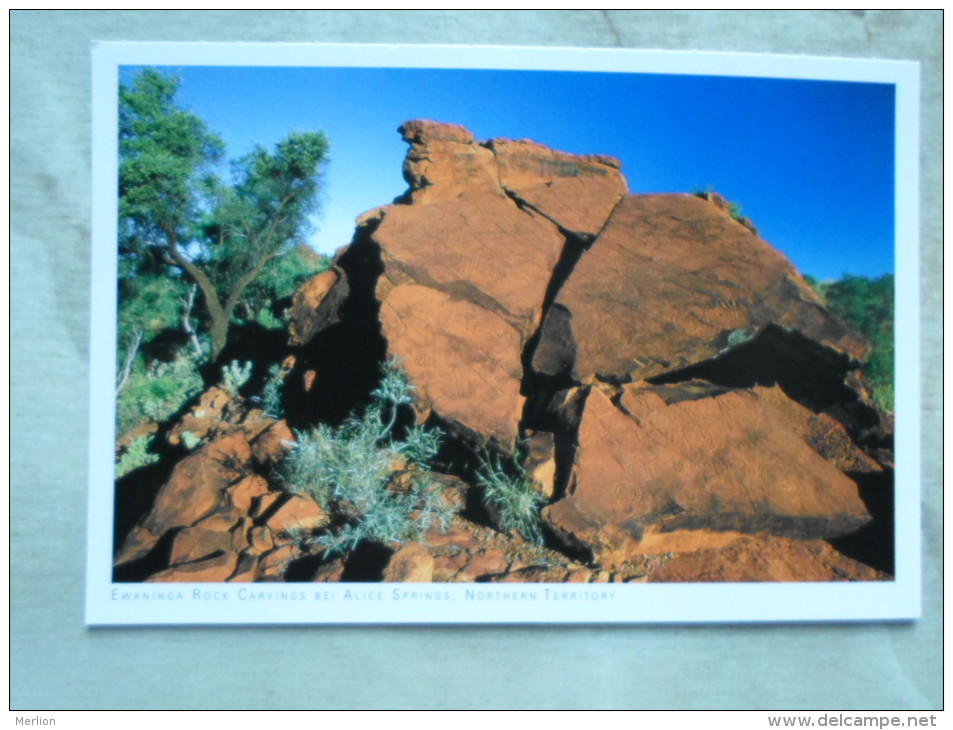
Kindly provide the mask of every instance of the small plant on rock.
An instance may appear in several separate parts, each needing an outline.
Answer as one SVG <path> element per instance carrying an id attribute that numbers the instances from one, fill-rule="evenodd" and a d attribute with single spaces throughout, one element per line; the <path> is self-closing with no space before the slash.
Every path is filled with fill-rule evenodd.
<path id="1" fill-rule="evenodd" d="M 332 527 L 310 539 L 311 544 L 324 549 L 327 556 L 350 552 L 364 540 L 386 544 L 421 539 L 432 527 L 447 529 L 453 510 L 443 499 L 440 485 L 426 466 L 439 449 L 441 434 L 438 430 L 417 426 L 409 428 L 402 439 L 396 439 L 394 432 L 400 407 L 410 403 L 412 387 L 394 360 L 383 365 L 381 382 L 372 395 L 372 402 L 361 416 L 354 415 L 337 428 L 324 425 L 296 434 L 296 441 L 279 468 L 280 478 L 290 491 L 311 496 L 332 518 Z"/>
<path id="2" fill-rule="evenodd" d="M 522 466 L 517 452 L 512 458 L 510 465 L 505 465 L 499 456 L 487 453 L 481 456 L 476 475 L 477 483 L 484 491 L 484 503 L 496 519 L 500 528 L 505 531 L 515 531 L 527 540 L 536 544 L 542 544 L 543 538 L 539 523 L 539 512 L 546 498 L 535 488 L 533 481 Z"/>
<path id="3" fill-rule="evenodd" d="M 118 460 L 115 469 L 117 479 L 136 469 L 159 461 L 159 456 L 149 451 L 154 437 L 147 435 L 137 437 L 131 441 Z"/>
<path id="4" fill-rule="evenodd" d="M 735 347 L 751 340 L 757 335 L 757 330 L 753 328 L 748 329 L 744 328 L 732 330 L 727 337 L 727 341 L 729 348 Z"/>
<path id="5" fill-rule="evenodd" d="M 190 431 L 184 431 L 181 436 L 181 440 L 184 446 L 190 451 L 191 451 L 201 444 L 202 440 L 200 437 Z"/>
<path id="6" fill-rule="evenodd" d="M 742 222 L 744 218 L 742 205 L 738 203 L 729 201 L 725 201 L 728 206 L 728 211 L 731 218 L 738 222 Z M 712 200 L 712 196 L 716 195 L 720 198 L 723 197 L 714 192 L 713 188 L 710 185 L 703 188 L 693 187 L 692 191 L 692 195 L 707 200 Z"/>
<path id="7" fill-rule="evenodd" d="M 251 362 L 240 363 L 236 360 L 227 365 L 222 367 L 222 386 L 233 397 L 238 395 L 241 388 L 249 379 L 251 375 L 253 366 Z"/>
<path id="8" fill-rule="evenodd" d="M 278 363 L 271 365 L 268 371 L 268 378 L 265 383 L 262 390 L 261 396 L 255 396 L 252 400 L 260 404 L 266 416 L 277 420 L 282 417 L 283 410 L 281 390 L 286 373 Z"/>

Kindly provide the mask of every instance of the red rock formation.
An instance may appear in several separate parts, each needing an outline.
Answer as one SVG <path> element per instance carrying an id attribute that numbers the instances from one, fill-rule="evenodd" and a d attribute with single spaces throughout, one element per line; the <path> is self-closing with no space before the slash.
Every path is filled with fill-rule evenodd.
<path id="1" fill-rule="evenodd" d="M 232 401 L 232 397 L 224 389 L 214 385 L 201 395 L 197 404 L 168 432 L 167 437 L 168 442 L 175 445 L 181 443 L 183 434 L 187 432 L 199 440 L 207 440 L 210 434 L 223 419 L 225 407 Z"/>
<path id="2" fill-rule="evenodd" d="M 401 358 L 417 390 L 418 419 L 434 417 L 456 436 L 505 450 L 529 429 L 554 431 L 555 453 L 542 463 L 559 473 L 544 490 L 555 497 L 545 521 L 571 544 L 610 566 L 667 545 L 724 544 L 726 535 L 765 532 L 809 538 L 835 536 L 859 528 L 869 517 L 845 461 L 832 465 L 805 434 L 821 419 L 790 399 L 820 410 L 858 397 L 845 380 L 865 352 L 865 342 L 828 312 L 789 262 L 729 213 L 719 196 L 628 195 L 616 160 L 565 155 L 528 141 L 494 140 L 481 146 L 461 127 L 414 121 L 400 128 L 411 147 L 404 170 L 411 187 L 401 204 L 378 209 L 364 220 L 368 244 L 379 248 L 382 271 L 375 290 L 388 352 Z M 696 377 L 725 387 L 726 391 L 670 406 L 651 392 L 620 385 L 653 379 L 671 383 Z M 568 386 L 605 382 L 607 392 L 593 391 L 581 416 L 553 403 Z M 751 389 L 761 385 L 781 385 L 768 399 Z M 827 433 L 847 437 L 842 425 L 828 418 Z M 847 442 L 855 466 L 869 457 Z M 790 427 L 795 412 L 801 429 Z"/>
<path id="3" fill-rule="evenodd" d="M 398 549 L 390 559 L 387 566 L 384 570 L 382 580 L 386 582 L 429 582 L 433 581 L 434 559 L 423 545 L 411 542 Z"/>
<path id="4" fill-rule="evenodd" d="M 146 578 L 146 582 L 180 582 L 195 583 L 224 582 L 234 573 L 238 564 L 238 555 L 229 552 L 219 554 L 200 561 L 180 564 L 154 574 Z"/>
<path id="5" fill-rule="evenodd" d="M 746 535 L 730 547 L 717 550 L 700 550 L 682 554 L 665 561 L 648 576 L 648 582 L 822 582 L 885 580 L 890 576 L 840 554 L 825 541 L 804 541 L 773 537 L 757 539 Z"/>
<path id="6" fill-rule="evenodd" d="M 867 344 L 828 312 L 790 263 L 715 195 L 628 195 L 617 159 L 566 154 L 527 140 L 478 142 L 465 128 L 415 119 L 398 130 L 410 146 L 403 170 L 410 189 L 396 202 L 361 215 L 353 243 L 338 254 L 334 268 L 309 280 L 296 294 L 290 312 L 290 357 L 284 399 L 295 428 L 321 421 L 335 423 L 367 402 L 381 360 L 396 357 L 412 383 L 414 419 L 442 427 L 455 454 L 440 463 L 461 470 L 484 449 L 512 455 L 524 439 L 523 463 L 548 503 L 541 517 L 560 554 L 458 518 L 448 533 L 431 532 L 423 542 L 384 546 L 379 578 L 396 581 L 834 580 L 883 578 L 818 541 L 855 531 L 870 519 L 856 482 L 860 473 L 890 479 L 889 428 L 869 406 L 857 369 Z M 268 483 L 269 466 L 280 459 L 293 437 L 287 422 L 275 422 L 212 390 L 167 436 L 174 445 L 187 430 L 207 443 L 178 464 L 122 550 L 120 561 L 136 562 L 164 547 L 170 552 L 151 580 L 284 580 L 295 567 L 297 579 L 340 580 L 353 568 L 347 556 L 323 562 L 290 537 L 294 527 L 319 530 L 333 518 L 308 499 L 291 497 Z M 470 485 L 455 481 L 451 491 L 460 506 L 478 501 Z"/>
<path id="7" fill-rule="evenodd" d="M 418 390 L 418 412 L 422 418 L 432 414 L 453 433 L 478 446 L 491 442 L 499 449 L 512 449 L 523 405 L 518 394 L 523 373 L 520 359 L 524 346 L 539 326 L 548 287 L 566 244 L 567 229 L 591 236 L 598 232 L 626 189 L 616 161 L 600 157 L 583 157 L 554 152 L 534 143 L 497 140 L 481 146 L 464 128 L 416 120 L 400 127 L 411 146 L 403 172 L 411 187 L 403 203 L 377 209 L 362 222 L 367 244 L 379 252 L 383 269 L 374 292 L 380 304 L 381 331 L 389 354 L 400 359 Z M 339 265 L 354 275 L 353 265 L 340 258 Z"/>
<path id="8" fill-rule="evenodd" d="M 521 368 L 519 360 L 520 334 L 501 318 L 466 299 L 456 299 L 438 290 L 414 284 L 405 284 L 394 288 L 381 307 L 381 326 L 388 340 L 389 351 L 398 357 L 416 389 L 416 407 L 422 421 L 434 410 L 456 435 L 476 443 L 487 439 L 504 446 L 512 444 L 517 436 L 522 404 L 520 389 Z"/>
<path id="9" fill-rule="evenodd" d="M 626 193 L 626 183 L 621 174 L 619 161 L 606 156 L 578 156 L 561 153 L 527 140 L 515 141 L 496 139 L 487 144 L 497 157 L 501 187 L 519 204 L 543 215 L 565 231 L 577 237 L 590 240 L 599 234 L 615 207 Z"/>
<path id="10" fill-rule="evenodd" d="M 589 396 L 581 423 L 572 492 L 545 510 L 545 521 L 570 543 L 590 549 L 600 564 L 614 567 L 639 554 L 684 550 L 686 544 L 696 547 L 702 538 L 710 544 L 722 543 L 727 533 L 772 533 L 808 539 L 840 535 L 860 528 L 869 518 L 855 483 L 821 457 L 791 427 L 786 414 L 751 390 L 733 390 L 703 398 L 668 404 L 652 390 L 630 387 L 623 390 L 617 406 L 597 388 Z"/>
<path id="11" fill-rule="evenodd" d="M 341 271 L 333 268 L 314 276 L 298 289 L 293 297 L 288 328 L 290 345 L 299 345 L 309 342 L 316 332 L 338 322 L 340 304 L 347 296 L 349 292 L 346 280 Z"/>
<path id="12" fill-rule="evenodd" d="M 169 480 L 158 493 L 150 512 L 128 541 L 117 562 L 121 563 L 139 557 L 152 548 L 161 536 L 176 528 L 187 527 L 214 513 L 231 511 L 225 490 L 244 476 L 240 467 L 251 459 L 251 452 L 244 434 L 236 433 L 213 442 L 204 446 L 178 463 Z"/>
<path id="13" fill-rule="evenodd" d="M 282 504 L 266 522 L 267 526 L 273 534 L 287 535 L 292 528 L 310 529 L 325 525 L 328 521 L 328 515 L 311 499 L 302 495 L 295 494 Z"/>
<path id="14" fill-rule="evenodd" d="M 631 195 L 619 205 L 594 245 L 582 256 L 554 302 L 569 313 L 577 351 L 572 377 L 579 382 L 590 382 L 596 377 L 620 382 L 645 379 L 712 359 L 728 348 L 756 335 L 769 324 L 792 328 L 820 344 L 859 360 L 866 350 L 862 340 L 830 315 L 790 263 L 779 253 L 717 207 L 692 195 Z"/>
<path id="15" fill-rule="evenodd" d="M 271 488 L 267 480 L 254 469 L 269 470 L 293 437 L 285 422 L 269 419 L 256 409 L 249 409 L 240 397 L 223 399 L 220 390 L 212 387 L 169 433 L 183 433 L 187 425 L 209 441 L 175 464 L 144 516 L 131 530 L 114 560 L 118 580 L 143 579 L 155 582 L 215 582 L 233 580 L 251 580 L 260 575 L 271 576 L 276 566 L 303 555 L 300 549 L 290 545 L 276 556 L 276 535 L 287 544 L 290 527 L 309 529 L 324 523 L 327 517 L 316 503 L 300 495 L 289 496 Z M 259 558 L 266 561 L 260 568 Z M 218 402 L 222 407 L 209 407 Z"/>

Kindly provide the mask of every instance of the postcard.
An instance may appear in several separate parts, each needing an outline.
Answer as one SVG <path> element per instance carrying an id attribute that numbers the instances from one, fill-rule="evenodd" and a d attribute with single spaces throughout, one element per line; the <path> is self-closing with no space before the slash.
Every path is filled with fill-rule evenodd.
<path id="1" fill-rule="evenodd" d="M 93 293 L 87 623 L 94 626 L 185 624 L 571 624 L 913 620 L 920 615 L 918 209 L 918 64 L 910 62 L 630 50 L 369 45 L 101 43 L 93 52 Z"/>

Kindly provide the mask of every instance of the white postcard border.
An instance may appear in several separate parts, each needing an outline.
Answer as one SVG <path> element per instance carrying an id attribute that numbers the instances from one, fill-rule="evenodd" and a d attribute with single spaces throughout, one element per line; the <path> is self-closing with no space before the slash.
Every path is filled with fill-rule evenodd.
<path id="1" fill-rule="evenodd" d="M 919 618 L 921 611 L 919 247 L 919 64 L 914 62 L 701 52 L 514 47 L 219 43 L 98 43 L 93 51 L 93 206 L 89 479 L 86 623 L 92 626 L 254 624 L 511 624 L 690 623 L 909 620 Z M 556 70 L 790 78 L 888 83 L 896 87 L 895 249 L 896 389 L 895 580 L 875 583 L 623 584 L 152 584 L 112 582 L 116 312 L 117 153 L 117 102 L 119 65 L 163 65 L 304 66 Z"/>

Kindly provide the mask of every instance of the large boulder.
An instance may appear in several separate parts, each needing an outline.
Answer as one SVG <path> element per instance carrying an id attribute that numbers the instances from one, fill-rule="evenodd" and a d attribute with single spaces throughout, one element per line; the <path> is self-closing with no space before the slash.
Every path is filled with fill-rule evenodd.
<path id="1" fill-rule="evenodd" d="M 545 305 L 569 242 L 582 235 L 591 239 L 604 225 L 626 190 L 618 162 L 610 158 L 563 154 L 527 141 L 494 140 L 481 145 L 462 127 L 418 120 L 405 123 L 399 130 L 411 146 L 403 170 L 411 189 L 398 203 L 374 210 L 361 218 L 355 242 L 337 261 L 352 282 L 362 280 L 369 266 L 366 251 L 376 254 L 380 271 L 372 290 L 388 355 L 401 361 L 416 389 L 416 410 L 421 419 L 430 417 L 477 449 L 488 446 L 511 452 L 518 436 L 522 407 L 523 351 L 540 327 Z"/>
<path id="2" fill-rule="evenodd" d="M 768 325 L 792 329 L 821 346 L 858 361 L 865 353 L 865 342 L 829 313 L 790 263 L 783 256 L 717 206 L 695 196 L 687 195 L 629 195 L 620 203 L 594 245 L 581 258 L 556 297 L 554 315 L 570 321 L 554 331 L 571 330 L 575 351 L 573 378 L 581 383 L 598 379 L 619 382 L 647 379 L 706 361 L 757 336 Z"/>
<path id="3" fill-rule="evenodd" d="M 517 437 L 522 401 L 519 393 L 521 374 L 519 333 L 498 316 L 466 299 L 455 299 L 442 291 L 414 284 L 403 284 L 393 289 L 381 307 L 381 324 L 389 345 L 390 352 L 400 358 L 401 365 L 415 387 L 416 406 L 422 421 L 434 410 L 443 422 L 457 436 L 477 443 L 491 440 L 502 446 L 511 446 Z"/>
<path id="4" fill-rule="evenodd" d="M 766 398 L 751 390 L 719 390 L 705 397 L 668 403 L 652 389 L 624 388 L 616 406 L 599 388 L 590 392 L 580 426 L 571 493 L 545 510 L 545 522 L 569 544 L 590 550 L 602 566 L 617 566 L 640 554 L 694 549 L 700 545 L 727 544 L 739 534 L 768 533 L 809 540 L 840 535 L 858 529 L 870 519 L 854 482 L 820 456 L 792 426 L 786 412 L 772 403 L 781 394 Z"/>
<path id="5" fill-rule="evenodd" d="M 529 207 L 547 217 L 563 230 L 581 239 L 590 240 L 600 233 L 615 208 L 627 191 L 626 182 L 621 174 L 619 161 L 613 158 L 599 155 L 572 155 L 556 151 L 528 140 L 493 139 L 487 144 L 497 159 L 500 184 L 506 194 L 523 206 Z"/>
<path id="6" fill-rule="evenodd" d="M 854 441 L 858 432 L 872 424 L 857 371 L 867 343 L 830 313 L 786 258 L 757 236 L 750 222 L 736 220 L 720 195 L 628 195 L 618 162 L 611 157 L 569 155 L 527 140 L 478 142 L 465 128 L 415 119 L 399 129 L 410 146 L 403 170 L 410 187 L 402 199 L 361 216 L 354 243 L 338 257 L 334 282 L 327 276 L 314 310 L 327 307 L 328 292 L 349 282 L 352 301 L 363 297 L 379 328 L 386 356 L 398 358 L 413 384 L 416 419 L 438 424 L 473 453 L 488 448 L 512 454 L 521 439 L 536 451 L 525 463 L 542 477 L 540 489 L 550 502 L 543 518 L 555 535 L 601 564 L 617 566 L 654 551 L 722 546 L 746 534 L 771 534 L 802 539 L 830 538 L 858 529 L 870 518 L 848 473 L 878 470 L 880 466 Z"/>

